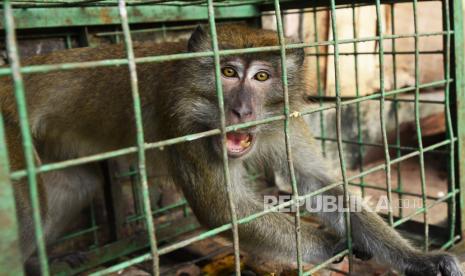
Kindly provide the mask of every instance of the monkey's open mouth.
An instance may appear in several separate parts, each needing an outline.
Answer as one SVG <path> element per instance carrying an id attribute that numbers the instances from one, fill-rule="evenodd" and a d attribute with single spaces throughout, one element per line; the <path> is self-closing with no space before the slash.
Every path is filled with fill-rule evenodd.
<path id="1" fill-rule="evenodd" d="M 227 146 L 228 156 L 231 157 L 236 158 L 242 156 L 246 153 L 252 148 L 254 140 L 254 136 L 253 135 L 249 133 L 237 132 L 228 132 L 226 135 L 227 141 L 226 148 Z"/>

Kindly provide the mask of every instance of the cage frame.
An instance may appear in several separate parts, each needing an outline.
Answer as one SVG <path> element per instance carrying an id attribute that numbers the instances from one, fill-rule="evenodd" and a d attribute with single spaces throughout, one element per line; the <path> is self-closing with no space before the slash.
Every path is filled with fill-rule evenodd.
<path id="1" fill-rule="evenodd" d="M 275 121 L 283 121 L 293 194 L 292 200 L 263 212 L 239 219 L 235 213 L 235 206 L 228 191 L 228 197 L 232 219 L 230 223 L 208 231 L 200 235 L 163 248 L 158 248 L 152 216 L 145 216 L 148 227 L 148 238 L 151 248 L 150 252 L 94 273 L 91 275 L 104 275 L 147 260 L 153 260 L 153 274 L 159 275 L 158 256 L 230 229 L 233 233 L 236 274 L 240 275 L 238 225 L 252 220 L 260 216 L 286 206 L 297 205 L 300 201 L 340 185 L 344 187 L 345 204 L 348 203 L 347 191 L 351 181 L 378 170 L 386 170 L 387 194 L 391 201 L 391 166 L 414 156 L 420 157 L 422 197 L 424 207 L 417 210 L 414 215 L 423 213 L 426 223 L 431 205 L 426 206 L 426 185 L 424 167 L 424 153 L 450 144 L 449 155 L 452 168 L 450 192 L 435 201 L 440 202 L 450 199 L 453 203 L 450 213 L 451 226 L 450 239 L 443 248 L 451 246 L 465 234 L 465 196 L 460 192 L 465 190 L 465 167 L 463 163 L 465 156 L 465 84 L 462 77 L 464 72 L 464 51 L 462 2 L 458 0 L 443 0 L 444 23 L 445 31 L 432 33 L 419 33 L 417 29 L 417 0 L 405 1 L 413 4 L 415 30 L 413 35 L 386 35 L 381 32 L 375 37 L 347 39 L 339 40 L 337 35 L 336 18 L 336 5 L 354 5 L 358 3 L 374 2 L 376 9 L 378 29 L 383 30 L 380 15 L 380 5 L 391 1 L 317 1 L 321 5 L 330 7 L 333 40 L 311 43 L 285 44 L 281 9 L 306 6 L 302 1 L 265 1 L 265 9 L 274 9 L 280 45 L 275 46 L 234 50 L 218 50 L 215 21 L 225 15 L 221 1 L 215 4 L 212 0 L 207 0 L 202 19 L 208 19 L 212 41 L 212 51 L 207 52 L 136 58 L 134 56 L 129 24 L 142 21 L 130 21 L 128 14 L 136 0 L 119 0 L 118 5 L 110 8 L 119 12 L 109 20 L 96 19 L 103 24 L 121 23 L 128 58 L 79 63 L 25 66 L 20 67 L 14 18 L 26 18 L 17 16 L 25 10 L 13 10 L 11 1 L 3 0 L 3 23 L 0 27 L 5 29 L 7 49 L 10 65 L 0 69 L 0 76 L 11 76 L 14 84 L 27 169 L 10 172 L 3 120 L 0 113 L 0 214 L 8 223 L 0 225 L 1 250 L 12 254 L 0 257 L 0 273 L 11 273 L 22 276 L 23 271 L 18 244 L 18 229 L 12 185 L 12 181 L 27 177 L 29 183 L 34 223 L 42 275 L 50 273 L 42 230 L 37 190 L 37 174 L 128 154 L 137 154 L 139 162 L 138 170 L 141 181 L 145 213 L 152 213 L 148 194 L 147 177 L 145 167 L 145 151 L 214 135 L 221 135 L 223 139 L 223 162 L 227 188 L 229 184 L 228 160 L 225 148 L 226 132 Z M 32 140 L 28 123 L 22 74 L 89 68 L 127 64 L 130 75 L 134 111 L 137 129 L 137 146 L 54 163 L 36 166 L 34 161 Z M 289 122 L 295 114 L 291 112 L 288 100 L 286 66 L 285 68 L 286 50 L 318 46 L 332 46 L 334 50 L 334 62 L 336 85 L 336 104 L 309 109 L 296 116 L 303 116 L 334 108 L 336 112 L 337 143 L 342 174 L 342 180 L 309 194 L 298 195 L 292 160 L 292 153 L 289 142 Z M 136 67 L 140 63 L 209 56 L 214 58 L 218 104 L 220 108 L 221 128 L 152 143 L 145 143 L 143 133 L 140 102 L 138 93 Z M 219 65 L 220 56 L 249 52 L 280 51 L 285 104 L 282 115 L 257 121 L 226 127 Z M 339 91 L 339 45 L 343 43 L 356 43 L 366 41 L 377 41 L 379 45 L 379 63 L 383 64 L 385 54 L 397 55 L 394 47 L 391 53 L 384 53 L 383 42 L 389 39 L 393 41 L 402 37 L 413 37 L 415 42 L 415 86 L 405 88 L 396 88 L 390 91 L 385 91 L 383 79 L 384 71 L 380 65 L 380 93 L 344 100 Z M 341 112 L 344 105 L 357 104 L 367 100 L 378 100 L 380 104 L 380 114 L 382 130 L 382 144 L 385 154 L 385 163 L 351 177 L 347 176 L 341 131 Z M 388 96 L 395 96 L 408 91 L 414 91 L 415 120 L 419 149 L 412 153 L 400 156 L 398 150 L 396 159 L 390 158 L 385 125 L 384 104 Z M 445 85 L 445 100 L 447 132 L 448 138 L 432 146 L 422 147 L 419 116 L 420 88 Z M 444 57 L 445 76 L 443 80 L 424 84 L 419 82 L 419 37 L 441 35 L 444 39 Z M 310 275 L 339 257 L 349 254 L 349 263 L 352 255 L 350 228 L 350 217 L 346 215 L 348 249 L 307 271 L 303 271 L 299 230 L 300 220 L 298 211 L 295 220 L 299 275 Z M 395 227 L 409 220 L 410 216 L 394 221 L 392 211 L 388 211 L 388 219 L 390 226 Z M 236 12 L 242 15 L 253 15 L 257 10 L 253 4 L 261 1 L 249 1 L 252 6 Z M 91 21 L 92 13 L 83 13 L 75 24 L 81 25 Z M 429 227 L 424 223 L 424 248 L 428 248 Z M 19 28 L 31 27 L 31 21 L 19 20 Z M 157 6 L 153 6 L 156 14 L 167 13 Z M 183 14 L 191 7 L 180 5 Z M 36 26 L 46 24 L 37 19 Z M 108 7 L 102 6 L 88 9 L 104 9 Z M 46 9 L 31 7 L 31 9 L 46 11 Z M 459 201 L 460 208 L 456 208 L 455 200 Z M 59 20 L 65 20 L 66 16 L 60 16 Z M 363 143 L 359 134 L 358 143 Z"/>

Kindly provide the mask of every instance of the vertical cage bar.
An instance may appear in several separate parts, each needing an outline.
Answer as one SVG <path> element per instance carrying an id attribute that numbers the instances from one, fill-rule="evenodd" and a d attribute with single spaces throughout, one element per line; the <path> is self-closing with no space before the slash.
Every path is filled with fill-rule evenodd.
<path id="1" fill-rule="evenodd" d="M 460 210 L 458 210 L 460 218 L 460 233 L 463 238 L 465 235 L 465 157 L 465 83 L 463 79 L 464 73 L 464 48 L 463 17 L 462 0 L 454 0 L 450 2 L 453 18 L 452 20 L 454 33 L 451 55 L 452 55 L 451 60 L 455 69 L 451 72 L 455 85 L 452 87 L 451 96 L 455 97 L 454 119 L 456 120 L 457 146 L 458 148 L 456 158 L 457 176 L 459 180 L 460 198 Z"/>
<path id="2" fill-rule="evenodd" d="M 346 170 L 346 165 L 344 157 L 342 138 L 342 125 L 341 123 L 342 111 L 340 87 L 339 64 L 339 45 L 336 22 L 337 23 L 336 13 L 335 0 L 331 0 L 330 3 L 331 14 L 330 12 L 332 35 L 333 33 L 334 49 L 334 69 L 335 81 L 336 103 L 336 127 L 337 143 L 343 184 L 344 198 L 344 208 L 345 210 L 344 215 L 346 231 L 347 244 L 349 252 L 349 274 L 351 274 L 353 266 L 352 240 L 351 229 L 350 212 L 348 211 L 350 206 L 348 190 L 348 182 Z"/>
<path id="3" fill-rule="evenodd" d="M 380 92 L 380 116 L 381 132 L 382 136 L 385 159 L 385 174 L 386 190 L 388 201 L 388 213 L 389 225 L 392 226 L 393 224 L 392 201 L 391 172 L 391 167 L 389 150 L 388 145 L 386 129 L 385 108 L 385 97 L 384 74 L 384 46 L 383 29 L 381 13 L 381 7 L 380 0 L 376 0 L 377 27 L 378 31 L 379 41 L 378 39 L 379 53 L 379 64 L 380 72 L 379 70 Z"/>
<path id="4" fill-rule="evenodd" d="M 142 215 L 144 212 L 144 205 L 142 197 L 142 193 L 141 189 L 140 178 L 137 173 L 132 172 L 136 172 L 138 170 L 132 165 L 130 165 L 129 169 L 130 173 L 131 171 L 133 174 L 130 175 L 130 179 L 133 192 L 134 202 L 134 206 L 135 214 L 138 215 Z"/>
<path id="5" fill-rule="evenodd" d="M 284 126 L 286 153 L 288 166 L 292 188 L 294 204 L 296 204 L 295 219 L 296 250 L 297 252 L 297 262 L 299 275 L 303 274 L 302 252 L 301 235 L 301 227 L 299 202 L 299 198 L 295 173 L 294 169 L 290 137 L 290 131 L 289 126 L 290 116 L 289 118 L 290 111 L 289 96 L 287 75 L 286 60 L 285 40 L 282 21 L 282 18 L 279 0 L 275 0 L 274 3 L 280 50 L 282 81 L 284 101 L 284 110 L 283 110 L 285 117 Z"/>
<path id="6" fill-rule="evenodd" d="M 12 77 L 14 85 L 14 92 L 16 100 L 21 132 L 24 155 L 25 160 L 32 213 L 33 223 L 35 229 L 34 233 L 37 245 L 38 255 L 40 263 L 41 272 L 42 276 L 49 275 L 49 268 L 47 258 L 46 247 L 42 225 L 38 188 L 37 174 L 36 174 L 34 150 L 28 119 L 28 115 L 27 111 L 24 84 L 20 70 L 20 63 L 14 24 L 13 11 L 9 0 L 4 0 L 4 14 L 6 37 L 7 51 L 12 72 Z"/>
<path id="7" fill-rule="evenodd" d="M 453 192 L 453 195 L 449 201 L 448 213 L 449 217 L 449 240 L 454 243 L 456 227 L 456 197 L 455 192 L 456 192 L 455 169 L 455 144 L 454 140 L 455 138 L 451 113 L 450 90 L 450 81 L 445 84 L 444 98 L 445 96 L 445 105 L 446 131 L 446 139 L 450 139 L 449 152 L 449 192 Z M 445 37 L 443 47 L 444 53 L 443 57 L 444 69 L 444 79 L 450 79 L 450 59 L 451 39 L 451 35 L 449 0 L 444 0 L 442 4 L 443 14 L 443 19 L 444 27 L 447 33 Z"/>
<path id="8" fill-rule="evenodd" d="M 323 105 L 323 91 L 321 82 L 320 63 L 320 47 L 316 45 L 315 49 L 316 59 L 316 68 L 317 90 L 317 94 L 319 98 L 319 106 L 322 107 Z M 321 145 L 322 153 L 325 158 L 326 154 L 326 129 L 325 125 L 324 110 L 319 111 L 320 127 L 320 133 L 322 138 L 321 141 Z M 314 36 L 314 42 L 317 43 L 319 42 L 318 24 L 317 17 L 317 9 L 316 4 L 313 7 L 313 14 Z"/>
<path id="9" fill-rule="evenodd" d="M 364 149 L 362 133 L 361 118 L 360 102 L 357 102 L 356 105 L 357 136 L 358 150 L 358 158 L 359 172 L 363 174 L 364 168 Z M 354 51 L 354 66 L 355 88 L 356 98 L 360 97 L 359 77 L 358 54 L 358 43 L 354 41 L 353 45 Z M 354 39 L 358 39 L 358 35 L 356 23 L 356 11 L 355 4 L 352 4 L 352 21 L 353 35 Z M 365 197 L 365 185 L 364 177 L 361 175 L 359 179 L 362 197 Z"/>
<path id="10" fill-rule="evenodd" d="M 5 137 L 4 121 L 1 112 L 0 115 L 0 215 L 1 219 L 0 230 L 0 252 L 9 252 L 0 256 L 0 275 L 22 275 L 24 274 L 20 249 L 18 225 L 16 214 L 16 209 L 12 184 L 10 180 L 10 175 L 7 149 Z"/>
<path id="11" fill-rule="evenodd" d="M 97 224 L 95 210 L 95 205 L 94 201 L 92 201 L 90 207 L 90 211 L 91 227 L 93 230 L 92 229 L 93 243 L 92 248 L 98 248 L 99 246 L 99 240 L 98 233 L 99 229 Z"/>
<path id="12" fill-rule="evenodd" d="M 393 97 L 394 119 L 396 140 L 395 144 L 396 148 L 396 158 L 400 158 L 402 156 L 401 145 L 400 131 L 399 118 L 399 105 L 398 96 L 396 93 Z M 397 185 L 396 191 L 398 191 L 399 206 L 398 210 L 400 219 L 403 217 L 403 189 L 401 167 L 401 161 L 395 165 L 396 169 Z M 396 38 L 392 38 L 391 42 L 392 52 L 393 83 L 393 88 L 394 90 L 398 88 L 397 81 L 397 65 L 396 42 Z M 391 26 L 391 34 L 394 36 L 396 32 L 395 29 L 395 3 L 390 4 Z"/>
<path id="13" fill-rule="evenodd" d="M 151 251 L 151 255 L 153 263 L 152 268 L 153 274 L 157 276 L 160 274 L 159 267 L 159 260 L 156 237 L 150 202 L 146 168 L 146 161 L 144 143 L 144 135 L 140 97 L 138 87 L 138 80 L 135 61 L 134 51 L 130 31 L 125 0 L 119 0 L 119 11 L 126 49 L 130 78 L 131 89 L 133 101 L 134 114 L 135 118 L 137 135 L 137 146 L 138 166 L 138 170 L 141 182 L 145 215 Z"/>
<path id="14" fill-rule="evenodd" d="M 215 78 L 215 82 L 218 101 L 220 119 L 220 123 L 222 142 L 222 149 L 223 169 L 230 210 L 233 238 L 233 244 L 235 260 L 235 269 L 236 275 L 241 275 L 240 266 L 239 235 L 236 208 L 232 195 L 231 182 L 229 170 L 227 148 L 226 127 L 224 105 L 224 97 L 222 87 L 219 49 L 215 21 L 215 13 L 213 4 L 213 0 L 208 0 L 208 18 L 210 29 L 212 47 L 214 54 Z"/>
<path id="15" fill-rule="evenodd" d="M 427 198 L 426 180 L 424 162 L 424 150 L 422 140 L 422 134 L 420 122 L 420 111 L 419 107 L 420 103 L 420 88 L 419 47 L 418 21 L 417 8 L 417 0 L 413 0 L 414 33 L 415 61 L 415 100 L 414 104 L 416 132 L 418 145 L 420 170 L 421 183 L 422 199 L 422 207 L 426 209 L 423 210 L 424 226 L 424 250 L 428 252 L 429 244 L 429 235 L 428 212 L 428 208 L 426 208 Z"/>
<path id="16" fill-rule="evenodd" d="M 65 37 L 65 41 L 66 49 L 71 49 L 72 47 L 72 39 L 70 34 L 66 34 Z"/>

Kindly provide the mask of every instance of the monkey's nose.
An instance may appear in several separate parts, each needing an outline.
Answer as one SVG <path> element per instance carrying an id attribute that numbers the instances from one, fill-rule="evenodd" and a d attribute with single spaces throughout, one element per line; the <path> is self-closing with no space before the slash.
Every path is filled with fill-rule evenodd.
<path id="1" fill-rule="evenodd" d="M 248 105 L 242 104 L 233 108 L 232 107 L 232 112 L 238 119 L 243 120 L 251 118 L 253 114 L 253 110 Z"/>

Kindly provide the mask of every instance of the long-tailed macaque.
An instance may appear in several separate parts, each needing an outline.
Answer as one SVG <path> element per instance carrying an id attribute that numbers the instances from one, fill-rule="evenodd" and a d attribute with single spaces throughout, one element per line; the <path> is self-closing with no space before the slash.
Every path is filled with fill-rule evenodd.
<path id="1" fill-rule="evenodd" d="M 135 145 L 136 136 L 128 66 L 114 66 L 24 75 L 30 126 L 34 140 L 37 164 L 42 164 L 85 156 Z M 141 63 L 136 66 L 143 111 L 145 141 L 152 142 L 218 128 L 220 124 L 215 85 L 214 62 L 212 56 L 158 63 Z M 207 227 L 215 227 L 231 222 L 222 164 L 221 139 L 218 135 L 171 146 L 163 151 L 155 151 L 153 155 L 167 164 L 174 182 L 181 187 L 199 221 Z M 247 122 L 282 114 L 284 100 L 279 52 L 258 53 L 221 56 L 221 76 L 227 125 Z M 355 252 L 359 257 L 370 257 L 408 275 L 463 275 L 455 257 L 445 252 L 424 253 L 414 248 L 375 213 L 364 207 L 358 211 L 352 210 L 350 214 Z M 246 163 L 269 167 L 285 177 L 289 176 L 283 130 L 283 121 L 278 121 L 228 133 L 226 142 L 233 197 L 239 219 L 264 210 L 264 204 L 244 182 Z M 47 241 L 55 239 L 65 224 L 91 200 L 100 177 L 99 170 L 91 164 L 39 174 L 43 224 Z M 293 218 L 285 213 L 272 212 L 239 226 L 240 246 L 247 251 L 290 262 L 296 260 L 295 235 Z M 335 178 L 321 157 L 318 146 L 302 118 L 290 118 L 290 128 L 294 167 L 300 196 L 335 182 Z M 335 231 L 329 232 L 301 222 L 303 261 L 317 263 L 335 255 L 344 243 L 346 230 L 342 210 L 318 213 L 323 222 Z M 11 79 L 3 78 L 0 83 L 0 101 L 5 120 L 10 163 L 12 171 L 24 168 L 24 164 L 19 125 Z M 226 25 L 218 28 L 219 49 L 234 49 L 279 45 L 277 33 L 235 25 Z M 96 48 L 74 49 L 31 58 L 23 61 L 23 65 L 77 62 L 126 57 L 123 45 L 113 45 Z M 203 27 L 198 27 L 187 42 L 156 44 L 144 43 L 133 46 L 138 57 L 211 50 L 210 33 Z M 303 108 L 307 72 L 303 64 L 305 52 L 301 49 L 288 50 L 286 62 L 291 111 L 298 111 Z M 14 182 L 23 256 L 27 260 L 35 250 L 31 212 L 26 181 Z M 342 187 L 337 187 L 323 193 L 339 197 L 343 193 Z"/>

